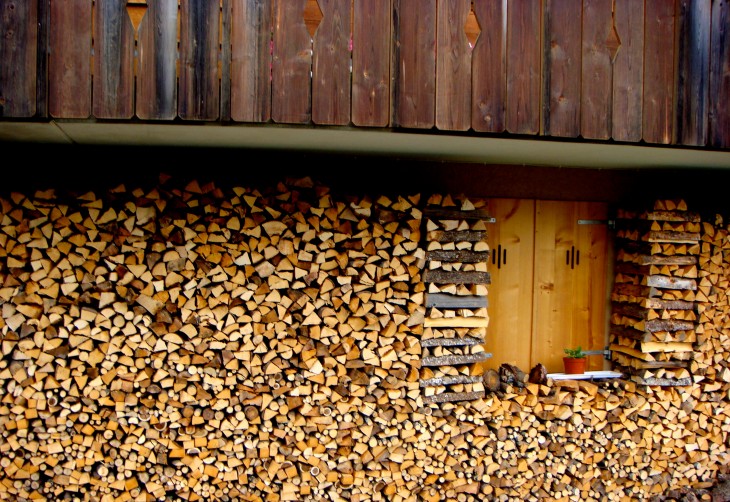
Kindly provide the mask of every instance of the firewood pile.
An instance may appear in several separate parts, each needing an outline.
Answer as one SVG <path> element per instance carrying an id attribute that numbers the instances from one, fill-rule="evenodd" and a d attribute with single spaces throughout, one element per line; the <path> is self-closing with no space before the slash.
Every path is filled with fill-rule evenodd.
<path id="1" fill-rule="evenodd" d="M 700 314 L 696 345 L 713 353 L 693 360 L 705 380 L 685 387 L 644 386 L 628 380 L 529 383 L 520 371 L 510 382 L 480 387 L 478 381 L 442 382 L 431 393 L 423 380 L 468 376 L 469 364 L 424 366 L 423 357 L 439 357 L 433 338 L 480 337 L 468 319 L 487 319 L 481 259 L 488 250 L 468 239 L 440 240 L 423 233 L 448 231 L 452 218 L 436 217 L 418 195 L 395 197 L 342 196 L 304 177 L 261 189 L 234 187 L 224 190 L 212 183 L 182 182 L 163 176 L 157 186 L 144 188 L 120 186 L 103 193 L 62 194 L 50 189 L 0 198 L 0 500 L 412 501 L 543 500 L 639 500 L 684 487 L 709 487 L 720 473 L 727 473 L 730 412 L 727 377 L 726 284 L 729 264 L 723 228 L 702 237 L 709 260 L 700 259 Z M 427 199 L 446 210 L 481 211 L 445 197 Z M 437 279 L 458 271 L 480 277 L 482 282 L 458 284 Z M 478 220 L 458 217 L 455 231 L 480 232 Z M 430 398 L 446 392 L 485 392 L 457 400 Z M 482 357 L 476 343 L 458 355 Z M 467 326 L 439 325 L 452 314 Z"/>
<path id="2" fill-rule="evenodd" d="M 489 254 L 485 221 L 489 216 L 466 198 L 457 204 L 450 196 L 443 197 L 436 195 L 429 199 L 424 218 L 427 252 L 427 266 L 422 278 L 428 288 L 425 302 L 427 310 L 421 344 L 423 349 L 420 385 L 425 388 L 425 402 L 440 402 L 470 400 L 485 397 L 485 391 L 480 363 L 492 356 L 484 348 L 486 331 L 489 321 L 487 310 L 487 288 L 490 281 L 487 269 Z"/>
<path id="3" fill-rule="evenodd" d="M 691 383 L 690 364 L 694 354 L 694 344 L 697 340 L 695 295 L 697 290 L 700 220 L 699 214 L 688 211 L 685 201 L 657 201 L 652 211 L 636 211 L 620 210 L 617 215 L 615 284 L 612 296 L 611 335 L 612 360 L 637 382 L 656 385 L 687 385 Z"/>

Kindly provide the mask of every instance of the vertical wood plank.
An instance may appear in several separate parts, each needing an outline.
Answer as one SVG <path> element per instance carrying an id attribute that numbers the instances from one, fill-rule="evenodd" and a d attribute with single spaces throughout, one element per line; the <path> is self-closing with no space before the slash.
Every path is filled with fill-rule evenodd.
<path id="1" fill-rule="evenodd" d="M 173 120 L 177 113 L 177 55 L 178 9 L 177 0 L 149 0 L 147 10 L 138 29 L 138 62 L 135 111 L 139 118 L 147 120 Z"/>
<path id="2" fill-rule="evenodd" d="M 245 122 L 267 122 L 271 117 L 271 45 L 272 15 L 271 0 L 233 0 L 232 11 L 233 22 L 231 28 L 231 118 Z"/>
<path id="3" fill-rule="evenodd" d="M 64 2 L 51 2 L 49 42 L 50 50 L 49 61 L 49 112 L 52 117 L 73 118 L 88 118 L 91 113 L 91 59 L 92 37 L 92 0 L 69 0 Z"/>
<path id="4" fill-rule="evenodd" d="M 221 62 L 220 79 L 221 83 L 220 98 L 220 120 L 228 123 L 231 119 L 231 53 L 232 55 L 231 40 L 232 4 L 232 0 L 221 0 Z"/>
<path id="5" fill-rule="evenodd" d="M 574 226 L 576 215 L 572 203 L 537 200 L 536 205 L 535 230 L 535 258 L 532 343 L 531 359 L 533 364 L 542 363 L 549 372 L 562 372 L 563 349 L 580 343 L 572 332 L 573 306 L 573 276 L 570 263 L 570 252 L 575 243 Z"/>
<path id="6" fill-rule="evenodd" d="M 506 3 L 502 0 L 473 0 L 473 7 L 474 13 L 480 27 L 480 32 L 472 52 L 472 127 L 475 131 L 500 133 L 505 131 L 506 66 L 506 35 L 505 31 Z"/>
<path id="7" fill-rule="evenodd" d="M 97 0 L 94 12 L 94 57 L 93 100 L 92 108 L 94 117 L 106 119 L 125 119 L 133 117 L 134 67 L 134 30 L 126 10 L 126 0 Z"/>
<path id="8" fill-rule="evenodd" d="M 354 0 L 353 11 L 352 82 L 352 121 L 354 126 L 371 127 L 386 127 L 390 122 L 390 74 L 392 38 L 391 11 L 391 0 Z"/>
<path id="9" fill-rule="evenodd" d="M 581 0 L 547 0 L 544 7 L 543 22 L 545 27 L 544 66 L 543 131 L 545 135 L 576 138 L 580 135 L 581 93 L 581 25 L 576 22 L 566 22 L 567 19 L 579 18 L 582 8 Z"/>
<path id="10" fill-rule="evenodd" d="M 435 81 L 436 59 L 435 53 L 436 33 L 436 0 L 394 0 L 393 13 L 395 17 L 394 26 L 395 32 L 394 69 L 395 73 L 394 106 L 393 124 L 397 127 L 429 129 L 435 125 Z"/>
<path id="11" fill-rule="evenodd" d="M 234 120 L 246 122 L 267 122 L 271 117 L 271 88 L 272 4 L 271 0 L 232 0 L 232 16 L 231 115 Z"/>
<path id="12" fill-rule="evenodd" d="M 583 0 L 581 101 L 581 135 L 587 139 L 609 139 L 611 134 L 612 88 L 612 53 L 607 42 L 613 34 L 612 5 L 612 0 Z"/>
<path id="13" fill-rule="evenodd" d="M 33 1 L 28 2 L 12 0 L 0 0 L 0 32 L 2 39 L 0 46 L 0 117 L 32 117 L 36 112 L 36 68 L 38 45 L 38 4 Z"/>
<path id="14" fill-rule="evenodd" d="M 220 7 L 219 2 L 209 2 L 202 0 L 181 0 L 180 64 L 178 114 L 182 119 L 193 120 L 216 120 L 219 116 L 220 90 L 218 61 L 219 45 Z"/>
<path id="15" fill-rule="evenodd" d="M 535 201 L 526 199 L 489 199 L 488 204 L 489 213 L 497 222 L 487 225 L 488 239 L 491 254 L 488 268 L 490 272 L 490 282 L 488 298 L 489 323 L 485 345 L 485 350 L 494 355 L 483 364 L 485 368 L 498 369 L 502 363 L 513 364 L 525 370 L 531 368 L 530 356 L 532 337 L 532 294 L 534 249 Z"/>
<path id="16" fill-rule="evenodd" d="M 541 49 L 541 0 L 522 0 L 518 2 L 509 2 L 507 16 L 507 84 L 506 107 L 506 128 L 508 132 L 518 134 L 538 134 L 540 123 Z"/>
<path id="17" fill-rule="evenodd" d="M 350 54 L 352 5 L 350 0 L 317 0 L 322 13 L 322 19 L 313 39 L 312 94 L 312 121 L 317 124 L 336 125 L 347 125 L 350 121 L 350 103 L 351 91 Z"/>
<path id="18" fill-rule="evenodd" d="M 347 125 L 350 121 L 351 77 L 350 68 L 350 51 L 352 6 L 350 0 L 318 0 L 323 17 L 314 37 L 313 44 L 312 93 L 312 121 L 317 124 L 330 125 Z"/>
<path id="19" fill-rule="evenodd" d="M 582 202 L 575 202 L 577 220 L 602 223 L 579 224 L 575 222 L 576 243 L 575 247 L 578 253 L 573 273 L 573 299 L 572 346 L 580 345 L 585 350 L 602 350 L 607 344 L 607 317 L 609 292 L 607 290 L 607 277 L 608 229 L 605 223 L 608 217 L 608 209 L 606 203 Z M 603 357 L 589 356 L 588 361 L 588 371 L 604 369 Z"/>
<path id="20" fill-rule="evenodd" d="M 674 69 L 675 52 L 674 43 L 674 29 L 675 19 L 674 0 L 654 0 L 645 4 L 645 26 L 643 120 L 643 138 L 647 143 L 668 144 L 673 141 L 673 91 L 675 86 Z"/>
<path id="21" fill-rule="evenodd" d="M 452 0 L 447 2 L 439 2 L 437 14 L 437 36 L 436 91 L 436 110 L 435 125 L 440 130 L 456 130 L 462 131 L 470 129 L 471 115 L 471 49 L 464 30 L 471 8 L 471 0 Z"/>
<path id="22" fill-rule="evenodd" d="M 272 88 L 272 117 L 275 122 L 305 124 L 311 121 L 311 95 L 312 41 L 304 20 L 304 10 L 306 6 L 306 0 L 276 0 L 274 10 Z"/>
<path id="23" fill-rule="evenodd" d="M 704 146 L 707 141 L 707 133 L 709 110 L 709 74 L 711 11 L 711 0 L 678 0 L 678 15 L 677 24 L 678 38 L 676 114 L 676 142 L 683 145 Z"/>
<path id="24" fill-rule="evenodd" d="M 718 148 L 725 148 L 730 147 L 730 107 L 726 105 L 730 102 L 730 3 L 726 0 L 713 0 L 712 7 L 711 51 L 710 72 L 710 105 L 709 128 L 709 145 Z"/>
<path id="25" fill-rule="evenodd" d="M 615 26 L 620 42 L 620 47 L 614 60 L 613 67 L 612 137 L 616 141 L 635 142 L 641 141 L 642 129 L 642 99 L 644 56 L 644 2 L 638 2 L 634 0 L 615 0 Z"/>
<path id="26" fill-rule="evenodd" d="M 51 0 L 38 0 L 38 9 L 37 13 L 38 33 L 36 73 L 37 78 L 36 89 L 36 116 L 41 117 L 48 117 L 48 66 L 50 42 L 50 4 Z"/>

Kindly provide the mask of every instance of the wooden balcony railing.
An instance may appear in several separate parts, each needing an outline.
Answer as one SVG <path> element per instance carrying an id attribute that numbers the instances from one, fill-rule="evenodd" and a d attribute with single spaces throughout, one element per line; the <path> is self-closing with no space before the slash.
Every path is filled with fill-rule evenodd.
<path id="1" fill-rule="evenodd" d="M 476 134 L 524 135 L 724 149 L 730 145 L 730 4 L 719 0 L 325 0 L 134 0 L 0 0 L 0 119 L 85 119 L 127 121 L 212 121 L 240 123 L 271 123 L 470 132 Z"/>

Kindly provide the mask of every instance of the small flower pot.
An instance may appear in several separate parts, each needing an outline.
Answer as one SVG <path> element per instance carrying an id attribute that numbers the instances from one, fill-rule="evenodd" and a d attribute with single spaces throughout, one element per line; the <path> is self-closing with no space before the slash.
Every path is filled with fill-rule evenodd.
<path id="1" fill-rule="evenodd" d="M 587 362 L 587 358 L 579 358 L 563 357 L 564 367 L 566 374 L 581 374 L 585 373 Z"/>

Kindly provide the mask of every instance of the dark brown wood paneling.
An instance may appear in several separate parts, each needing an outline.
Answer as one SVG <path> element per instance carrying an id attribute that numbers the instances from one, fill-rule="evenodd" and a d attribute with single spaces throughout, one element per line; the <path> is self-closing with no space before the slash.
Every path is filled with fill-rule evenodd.
<path id="1" fill-rule="evenodd" d="M 710 146 L 721 148 L 730 147 L 730 99 L 730 3 L 726 0 L 713 0 L 711 14 L 712 18 L 711 39 L 710 51 L 711 55 L 710 66 L 710 104 L 709 125 L 709 142 Z"/>
<path id="2" fill-rule="evenodd" d="M 2 41 L 0 45 L 0 117 L 32 117 L 36 112 L 36 73 L 38 25 L 38 10 L 36 1 L 24 1 L 0 0 L 0 34 Z"/>
<path id="3" fill-rule="evenodd" d="M 93 114 L 96 118 L 113 119 L 125 119 L 133 117 L 134 67 L 134 30 L 126 8 L 126 0 L 97 0 L 94 12 L 94 57 L 93 100 Z"/>
<path id="4" fill-rule="evenodd" d="M 435 122 L 435 76 L 436 64 L 435 49 L 436 37 L 436 0 L 394 0 L 393 12 L 394 16 L 395 44 L 394 64 L 395 78 L 393 122 L 397 127 L 429 129 L 433 127 Z"/>
<path id="5" fill-rule="evenodd" d="M 437 41 L 436 86 L 436 112 L 435 123 L 437 128 L 441 130 L 469 130 L 471 121 L 471 49 L 464 29 L 471 9 L 471 0 L 452 0 L 447 2 L 439 2 L 437 16 Z"/>
<path id="6" fill-rule="evenodd" d="M 390 112 L 390 58 L 392 45 L 391 0 L 354 0 L 353 11 L 352 82 L 352 121 L 355 126 L 372 127 L 384 127 L 389 124 Z"/>
<path id="7" fill-rule="evenodd" d="M 49 65 L 49 112 L 52 117 L 65 118 L 88 118 L 91 113 L 91 66 L 92 30 L 92 0 L 69 0 L 64 2 L 51 2 L 49 44 L 50 48 Z"/>
<path id="8" fill-rule="evenodd" d="M 304 20 L 304 12 L 307 0 L 277 0 L 274 7 L 272 89 L 272 117 L 275 122 L 305 124 L 311 121 L 311 95 L 312 41 Z"/>
<path id="9" fill-rule="evenodd" d="M 614 15 L 616 32 L 620 40 L 620 47 L 614 59 L 613 68 L 612 136 L 615 141 L 637 142 L 641 140 L 642 130 L 642 98 L 644 55 L 644 2 L 638 2 L 634 0 L 616 0 Z"/>
<path id="10" fill-rule="evenodd" d="M 709 74 L 711 10 L 711 0 L 678 0 L 678 16 L 677 20 L 678 42 L 677 48 L 678 54 L 676 112 L 676 142 L 685 145 L 702 146 L 706 145 L 709 108 Z"/>
<path id="11" fill-rule="evenodd" d="M 151 120 L 170 120 L 175 118 L 177 111 L 177 51 L 178 11 L 177 0 L 157 0 L 148 2 L 148 8 L 138 30 L 138 45 L 139 49 L 136 94 L 136 113 L 139 118 Z"/>
<path id="12" fill-rule="evenodd" d="M 540 117 L 541 51 L 541 4 L 539 0 L 521 0 L 517 2 L 507 2 L 507 61 L 506 128 L 508 132 L 518 134 L 535 134 L 539 133 Z"/>
<path id="13" fill-rule="evenodd" d="M 543 123 L 543 133 L 549 136 L 576 137 L 580 134 L 581 94 L 581 25 L 577 22 L 566 22 L 567 19 L 576 19 L 582 10 L 581 0 L 547 0 L 544 5 L 543 20 L 545 37 L 543 76 L 544 74 Z"/>
<path id="14" fill-rule="evenodd" d="M 178 113 L 181 118 L 189 120 L 216 120 L 219 116 L 220 92 L 218 58 L 219 49 L 220 3 L 200 0 L 181 0 L 180 58 Z"/>
<path id="15" fill-rule="evenodd" d="M 221 121 L 231 121 L 231 59 L 232 51 L 231 44 L 232 0 L 221 0 L 221 56 L 220 81 L 221 85 L 220 96 L 220 115 Z"/>
<path id="16" fill-rule="evenodd" d="M 644 91 L 643 102 L 643 139 L 649 143 L 670 144 L 673 138 L 673 102 L 675 50 L 674 45 L 674 29 L 675 19 L 674 0 L 654 0 L 645 3 Z"/>
<path id="17" fill-rule="evenodd" d="M 312 95 L 312 119 L 314 123 L 326 125 L 347 125 L 350 121 L 351 78 L 350 69 L 350 54 L 352 5 L 350 0 L 318 0 L 323 17 L 314 37 L 313 42 Z"/>
<path id="18" fill-rule="evenodd" d="M 612 8 L 612 0 L 583 0 L 581 103 L 581 135 L 587 139 L 609 139 L 611 134 L 612 88 L 612 57 L 618 48 L 618 41 L 613 29 Z"/>
<path id="19" fill-rule="evenodd" d="M 272 0 L 232 0 L 232 26 L 231 103 L 231 117 L 235 120 L 247 122 L 267 122 L 271 117 L 271 63 Z"/>
<path id="20" fill-rule="evenodd" d="M 502 133 L 505 128 L 506 64 L 505 3 L 501 0 L 474 0 L 472 7 L 480 28 L 480 32 L 472 52 L 472 128 L 476 131 Z"/>

